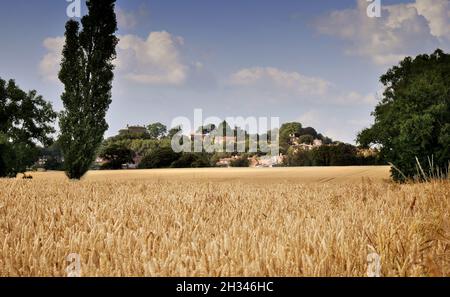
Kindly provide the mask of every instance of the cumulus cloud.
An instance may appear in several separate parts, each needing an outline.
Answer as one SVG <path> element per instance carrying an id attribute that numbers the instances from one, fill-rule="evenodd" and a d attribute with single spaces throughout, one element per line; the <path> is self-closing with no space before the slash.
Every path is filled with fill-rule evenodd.
<path id="1" fill-rule="evenodd" d="M 125 10 L 119 7 L 116 8 L 116 12 L 118 27 L 121 28 L 130 29 L 135 28 L 138 22 L 136 14 L 132 12 L 128 11 Z"/>
<path id="2" fill-rule="evenodd" d="M 48 51 L 46 55 L 41 59 L 39 66 L 39 71 L 41 76 L 45 81 L 49 81 L 54 82 L 58 81 L 58 76 L 59 68 L 61 61 L 61 56 L 65 40 L 65 37 L 57 37 L 53 38 L 46 38 L 43 43 L 44 48 Z"/>
<path id="3" fill-rule="evenodd" d="M 304 75 L 297 72 L 288 72 L 272 67 L 254 67 L 252 68 L 244 68 L 231 75 L 230 82 L 232 85 L 243 86 L 252 86 L 261 85 L 268 86 L 268 84 L 280 89 L 306 95 L 310 94 L 315 95 L 321 95 L 326 93 L 330 85 L 330 83 L 323 79 Z"/>
<path id="4" fill-rule="evenodd" d="M 183 39 L 180 37 L 175 37 L 164 31 L 159 32 L 152 32 L 145 40 L 135 35 L 128 35 L 120 36 L 120 41 L 118 45 L 118 58 L 117 65 L 120 72 L 124 73 L 127 78 L 133 81 L 146 84 L 160 84 L 178 85 L 182 84 L 186 81 L 188 68 L 181 60 L 179 47 L 183 45 Z"/>
<path id="5" fill-rule="evenodd" d="M 251 68 L 244 68 L 232 74 L 229 79 L 229 83 L 233 86 L 242 87 L 248 87 L 252 90 L 256 90 L 260 93 L 271 94 L 279 98 L 287 98 L 325 104 L 344 105 L 375 105 L 377 102 L 377 97 L 375 93 L 371 94 L 362 94 L 355 91 L 345 92 L 333 83 L 321 78 L 308 76 L 295 72 L 288 72 L 272 67 L 255 67 Z"/>
<path id="6" fill-rule="evenodd" d="M 120 76 L 137 83 L 157 85 L 182 85 L 186 80 L 189 67 L 184 64 L 181 60 L 180 46 L 185 42 L 181 37 L 172 36 L 170 33 L 164 31 L 160 32 L 151 32 L 145 40 L 135 35 L 127 35 L 119 36 L 120 40 L 117 49 L 118 55 L 115 63 L 117 72 Z M 58 81 L 57 76 L 60 66 L 62 49 L 65 41 L 64 37 L 45 38 L 44 46 L 48 52 L 41 60 L 39 66 L 40 74 L 45 80 L 52 81 Z"/>
<path id="7" fill-rule="evenodd" d="M 431 34 L 439 38 L 445 38 L 450 40 L 450 1 L 446 0 L 416 0 L 415 7 L 420 15 L 422 15 L 428 20 Z"/>
<path id="8" fill-rule="evenodd" d="M 378 101 L 376 94 L 371 93 L 367 94 L 364 95 L 360 93 L 355 91 L 352 91 L 345 94 L 336 96 L 334 99 L 335 102 L 340 104 L 347 105 L 375 105 Z"/>
<path id="9" fill-rule="evenodd" d="M 317 127 L 321 122 L 322 116 L 317 110 L 309 110 L 301 115 L 298 119 L 298 122 L 302 123 L 302 125 L 306 127 L 307 126 Z"/>
<path id="10" fill-rule="evenodd" d="M 130 11 L 124 9 L 118 6 L 116 8 L 116 13 L 118 25 L 119 29 L 132 29 L 134 28 L 149 15 L 149 11 L 145 5 L 140 5 L 139 9 Z"/>
<path id="11" fill-rule="evenodd" d="M 408 55 L 414 55 L 420 52 L 428 51 L 433 48 L 448 45 L 450 40 L 450 2 L 446 0 L 417 0 L 413 3 L 382 6 L 382 18 L 368 18 L 367 13 L 368 2 L 364 0 L 357 0 L 357 8 L 334 11 L 324 17 L 319 18 L 316 23 L 316 28 L 320 33 L 334 36 L 350 42 L 344 51 L 348 54 L 368 57 L 377 65 L 391 65 Z"/>

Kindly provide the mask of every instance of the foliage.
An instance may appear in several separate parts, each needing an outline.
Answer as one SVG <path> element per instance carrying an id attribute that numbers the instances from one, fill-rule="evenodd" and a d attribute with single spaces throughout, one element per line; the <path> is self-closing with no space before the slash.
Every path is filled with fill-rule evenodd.
<path id="1" fill-rule="evenodd" d="M 214 153 L 213 153 L 210 159 L 210 165 L 214 167 L 221 159 L 233 157 L 231 153 L 223 152 L 216 152 Z"/>
<path id="2" fill-rule="evenodd" d="M 230 162 L 230 166 L 233 167 L 248 167 L 250 166 L 250 162 L 247 157 L 248 156 L 244 155 L 236 159 L 234 159 Z"/>
<path id="3" fill-rule="evenodd" d="M 325 146 L 321 146 L 313 150 L 314 166 L 345 166 L 354 165 L 358 163 L 357 158 L 357 152 L 356 147 L 349 144 L 340 143 L 336 145 Z"/>
<path id="4" fill-rule="evenodd" d="M 111 92 L 113 77 L 113 61 L 116 56 L 116 47 L 118 40 L 114 34 L 118 28 L 114 10 L 115 0 L 91 0 L 86 2 L 89 13 L 81 19 L 82 27 L 80 32 L 80 24 L 74 20 L 67 21 L 65 35 L 66 39 L 59 78 L 65 87 L 62 98 L 65 110 L 61 113 L 60 120 L 61 135 L 60 140 L 64 155 L 67 176 L 72 179 L 79 179 L 87 172 L 95 158 L 104 134 L 108 127 L 105 116 L 111 102 Z"/>
<path id="5" fill-rule="evenodd" d="M 170 140 L 178 133 L 182 131 L 182 128 L 180 126 L 176 126 L 178 127 L 175 127 L 169 130 L 168 135 L 167 133 L 167 138 Z"/>
<path id="6" fill-rule="evenodd" d="M 210 158 L 208 154 L 202 153 L 183 153 L 180 158 L 172 163 L 171 166 L 173 168 L 199 168 L 210 167 Z"/>
<path id="7" fill-rule="evenodd" d="M 64 170 L 63 154 L 62 153 L 61 148 L 59 144 L 59 141 L 55 141 L 51 146 L 45 147 L 40 149 L 39 156 L 40 158 L 45 159 L 45 163 L 42 167 L 46 170 L 59 171 Z"/>
<path id="8" fill-rule="evenodd" d="M 417 174 L 416 161 L 426 167 L 425 171 L 433 170 L 427 158 L 431 158 L 435 161 L 433 165 L 445 170 L 449 166 L 450 154 L 450 55 L 440 50 L 436 50 L 432 55 L 420 55 L 414 58 L 407 57 L 398 65 L 390 69 L 381 77 L 381 81 L 386 88 L 381 102 L 377 105 L 373 114 L 375 122 L 371 127 L 360 132 L 357 140 L 364 147 L 375 145 L 381 146 L 381 155 L 389 162 L 396 166 L 397 170 L 392 169 L 391 173 L 394 179 L 400 181 L 413 177 Z"/>
<path id="9" fill-rule="evenodd" d="M 311 151 L 301 150 L 296 150 L 295 148 L 291 147 L 289 149 L 284 162 L 285 165 L 290 167 L 299 166 L 314 166 L 314 160 L 313 155 Z"/>
<path id="10" fill-rule="evenodd" d="M 293 147 L 289 148 L 284 163 L 287 166 L 339 166 L 374 165 L 385 165 L 379 158 L 378 154 L 374 153 L 373 155 L 365 156 L 359 154 L 357 148 L 349 144 L 339 143 L 334 145 L 327 145 L 316 147 L 311 150 L 307 150 L 297 149 Z"/>
<path id="11" fill-rule="evenodd" d="M 306 134 L 299 137 L 299 143 L 304 144 L 309 144 L 309 145 L 313 144 L 314 140 L 314 137 L 312 135 Z"/>
<path id="12" fill-rule="evenodd" d="M 291 135 L 300 136 L 300 134 L 302 130 L 302 126 L 300 123 L 294 122 L 290 122 L 292 123 L 286 123 L 281 126 L 279 132 L 279 139 L 280 149 L 282 152 L 286 152 L 289 147 L 290 143 Z"/>
<path id="13" fill-rule="evenodd" d="M 159 139 L 165 136 L 167 132 L 167 127 L 161 123 L 157 122 L 157 123 L 150 124 L 147 128 L 149 135 L 151 139 Z"/>
<path id="14" fill-rule="evenodd" d="M 167 168 L 171 167 L 172 163 L 179 159 L 181 155 L 180 153 L 175 153 L 170 146 L 161 146 L 163 147 L 158 147 L 146 154 L 139 165 L 139 169 L 148 169 L 163 168 Z"/>
<path id="15" fill-rule="evenodd" d="M 55 132 L 51 124 L 56 120 L 56 114 L 52 108 L 51 104 L 47 102 L 33 90 L 27 93 L 23 91 L 17 86 L 13 80 L 6 82 L 0 78 L 0 177 L 15 177 L 18 173 L 25 172 L 36 160 L 38 156 L 37 142 L 48 146 L 52 141 L 50 135 Z"/>
<path id="16" fill-rule="evenodd" d="M 309 135 L 313 137 L 313 139 L 319 138 L 319 135 L 315 129 L 311 127 L 305 127 L 307 128 L 302 128 L 300 132 L 300 136 L 307 135 Z"/>
<path id="17" fill-rule="evenodd" d="M 102 158 L 108 162 L 102 165 L 102 169 L 121 169 L 123 164 L 127 164 L 134 163 L 133 158 L 133 151 L 128 148 L 124 145 L 121 145 L 116 143 L 112 143 L 103 147 L 99 155 Z"/>

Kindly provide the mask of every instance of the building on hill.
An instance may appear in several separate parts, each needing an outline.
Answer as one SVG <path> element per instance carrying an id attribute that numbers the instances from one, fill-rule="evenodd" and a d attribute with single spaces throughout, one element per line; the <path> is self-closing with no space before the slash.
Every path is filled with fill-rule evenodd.
<path id="1" fill-rule="evenodd" d="M 219 160 L 216 164 L 217 167 L 230 167 L 232 161 L 239 159 L 239 156 L 232 156 L 234 157 L 227 158 L 223 158 Z"/>
<path id="2" fill-rule="evenodd" d="M 314 139 L 312 144 L 300 143 L 299 137 L 297 137 L 293 136 L 291 139 L 291 143 L 293 147 L 294 147 L 296 151 L 300 150 L 304 150 L 309 151 L 322 146 L 323 145 L 323 141 L 319 139 Z"/>
<path id="3" fill-rule="evenodd" d="M 375 149 L 371 148 L 367 149 L 359 148 L 357 150 L 357 155 L 361 157 L 367 158 L 372 157 L 377 157 L 379 155 L 379 151 Z"/>
<path id="4" fill-rule="evenodd" d="M 198 139 L 202 141 L 211 141 L 211 143 L 217 144 L 221 145 L 227 143 L 236 143 L 237 141 L 237 137 L 235 136 L 229 136 L 212 133 L 191 133 L 191 141 L 195 141 L 195 139 Z"/>
<path id="5" fill-rule="evenodd" d="M 147 128 L 143 126 L 131 126 L 127 125 L 127 128 L 119 131 L 119 135 L 137 134 L 144 134 L 148 133 Z"/>
<path id="6" fill-rule="evenodd" d="M 266 167 L 273 167 L 281 165 L 283 163 L 284 159 L 283 155 L 279 154 L 281 155 L 275 156 L 262 156 L 256 159 L 257 161 L 257 163 L 252 165 L 257 168 Z"/>
<path id="7" fill-rule="evenodd" d="M 316 147 L 322 146 L 323 145 L 323 141 L 319 139 L 315 139 L 313 142 L 313 146 Z"/>

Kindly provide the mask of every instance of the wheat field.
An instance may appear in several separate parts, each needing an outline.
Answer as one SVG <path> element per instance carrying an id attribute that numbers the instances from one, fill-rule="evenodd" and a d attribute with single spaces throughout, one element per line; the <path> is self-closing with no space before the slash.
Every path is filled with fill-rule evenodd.
<path id="1" fill-rule="evenodd" d="M 67 257 L 71 253 L 80 254 L 82 276 L 366 276 L 368 268 L 367 256 L 374 252 L 380 255 L 381 276 L 450 276 L 450 183 L 446 181 L 400 185 L 389 182 L 389 167 L 338 167 L 330 168 L 218 169 L 210 169 L 91 172 L 80 182 L 67 181 L 62 173 L 33 173 L 33 180 L 0 180 L 0 276 L 66 276 Z"/>

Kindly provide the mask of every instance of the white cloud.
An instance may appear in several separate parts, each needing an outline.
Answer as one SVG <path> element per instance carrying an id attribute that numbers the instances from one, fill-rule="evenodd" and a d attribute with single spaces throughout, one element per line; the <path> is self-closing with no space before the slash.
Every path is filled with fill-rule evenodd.
<path id="1" fill-rule="evenodd" d="M 148 17 L 149 13 L 147 7 L 143 5 L 141 5 L 138 10 L 129 11 L 117 6 L 116 9 L 116 13 L 119 30 L 122 29 L 132 29 L 136 27 L 140 21 L 141 21 L 145 18 Z"/>
<path id="2" fill-rule="evenodd" d="M 371 93 L 364 95 L 359 93 L 359 92 L 352 91 L 346 94 L 336 96 L 333 101 L 339 104 L 348 105 L 375 105 L 378 101 L 376 95 Z"/>
<path id="3" fill-rule="evenodd" d="M 134 35 L 127 35 L 119 36 L 120 40 L 117 49 L 118 55 L 115 63 L 118 75 L 132 81 L 145 84 L 162 85 L 182 85 L 186 80 L 189 67 L 183 64 L 181 60 L 180 47 L 184 40 L 180 37 L 175 37 L 166 31 L 150 33 L 146 40 Z M 65 41 L 64 37 L 45 38 L 44 45 L 48 52 L 41 60 L 39 66 L 39 70 L 42 77 L 48 81 L 58 81 L 57 75 L 60 67 L 62 49 Z"/>
<path id="4" fill-rule="evenodd" d="M 446 38 L 450 40 L 450 1 L 446 0 L 416 0 L 415 6 L 419 14 L 424 16 L 428 20 L 431 32 L 431 34 L 437 37 L 442 38 Z"/>
<path id="5" fill-rule="evenodd" d="M 375 105 L 378 101 L 376 93 L 362 94 L 356 91 L 344 92 L 336 85 L 326 80 L 321 78 L 305 76 L 297 72 L 288 72 L 272 67 L 254 67 L 252 68 L 245 68 L 233 73 L 229 79 L 229 83 L 234 86 L 238 86 L 248 87 L 252 90 L 256 90 L 261 94 L 265 93 L 277 97 L 279 102 L 283 98 L 292 99 L 324 104 L 345 105 Z M 310 114 L 305 114 L 304 116 L 308 115 L 312 118 Z"/>
<path id="6" fill-rule="evenodd" d="M 136 27 L 137 23 L 138 23 L 137 16 L 132 12 L 127 11 L 118 7 L 116 8 L 116 12 L 118 27 L 120 28 L 131 29 L 135 27 Z"/>
<path id="7" fill-rule="evenodd" d="M 277 88 L 287 91 L 296 92 L 294 93 L 309 95 L 307 94 L 320 95 L 325 94 L 330 86 L 330 83 L 320 78 L 311 77 L 303 75 L 297 72 L 288 72 L 272 67 L 256 67 L 252 68 L 244 68 L 231 75 L 230 82 L 232 85 L 243 86 L 250 86 L 263 85 L 267 87 L 269 84 Z"/>
<path id="8" fill-rule="evenodd" d="M 163 31 L 161 32 L 151 32 L 146 40 L 134 35 L 128 35 L 120 36 L 120 41 L 118 45 L 118 70 L 123 73 L 129 79 L 136 82 L 147 84 L 160 84 L 179 85 L 186 82 L 188 67 L 181 62 L 179 47 L 183 44 L 181 37 L 174 37 L 168 32 Z"/>
<path id="9" fill-rule="evenodd" d="M 357 8 L 341 10 L 331 12 L 328 16 L 320 18 L 316 23 L 318 31 L 324 34 L 331 35 L 350 42 L 345 51 L 347 54 L 368 57 L 377 65 L 392 65 L 408 55 L 413 55 L 440 46 L 448 45 L 450 38 L 450 2 L 446 0 L 421 0 L 408 4 L 387 5 L 382 7 L 382 18 L 368 18 L 366 10 L 369 3 L 364 0 L 357 0 Z"/>
<path id="10" fill-rule="evenodd" d="M 65 37 L 56 37 L 54 38 L 46 38 L 43 43 L 43 47 L 44 46 L 48 52 L 41 60 L 39 66 L 39 71 L 42 78 L 46 81 L 57 82 L 58 78 L 59 66 L 61 62 L 61 56 L 65 40 Z"/>
<path id="11" fill-rule="evenodd" d="M 316 110 L 309 110 L 301 115 L 298 119 L 298 122 L 303 123 L 301 124 L 305 127 L 307 126 L 316 127 L 321 123 L 322 115 Z"/>

